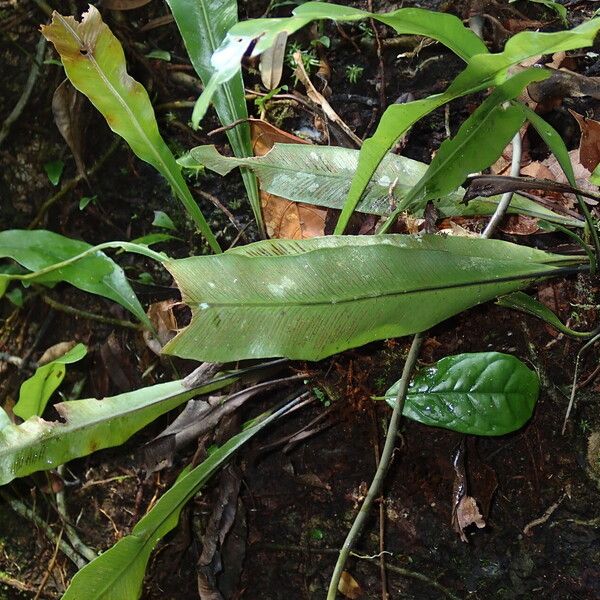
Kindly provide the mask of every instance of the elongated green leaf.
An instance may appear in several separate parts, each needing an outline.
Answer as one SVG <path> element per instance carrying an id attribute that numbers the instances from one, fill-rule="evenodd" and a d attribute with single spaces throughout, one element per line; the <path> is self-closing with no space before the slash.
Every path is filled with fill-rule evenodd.
<path id="1" fill-rule="evenodd" d="M 40 416 L 43 412 L 51 396 L 58 387 L 64 378 L 66 371 L 65 365 L 79 361 L 87 354 L 87 347 L 82 344 L 78 344 L 60 357 L 36 369 L 34 375 L 25 381 L 21 386 L 18 400 L 13 409 L 14 414 L 25 420 L 35 415 Z"/>
<path id="2" fill-rule="evenodd" d="M 113 131 L 125 139 L 133 151 L 138 157 L 154 166 L 167 180 L 214 251 L 219 252 L 220 248 L 186 184 L 172 153 L 160 135 L 151 103 L 145 88 L 127 73 L 124 54 L 120 43 L 103 21 L 98 10 L 91 5 L 79 23 L 72 17 L 64 17 L 54 11 L 51 25 L 42 25 L 42 33 L 55 47 L 60 56 L 67 75 L 73 86 L 89 98 L 92 103 L 102 114 Z"/>
<path id="3" fill-rule="evenodd" d="M 440 41 L 466 61 L 476 54 L 487 52 L 487 48 L 475 34 L 463 25 L 461 21 L 453 15 L 413 8 L 400 9 L 386 14 L 371 13 L 355 8 L 333 4 L 316 2 L 307 2 L 296 8 L 292 17 L 286 18 L 256 19 L 238 23 L 228 32 L 222 44 L 213 55 L 211 61 L 214 72 L 203 93 L 199 99 L 194 112 L 197 120 L 202 118 L 211 99 L 218 87 L 233 78 L 237 73 L 242 59 L 252 46 L 250 56 L 257 57 L 274 44 L 281 33 L 291 34 L 314 20 L 331 19 L 338 21 L 354 21 L 372 17 L 392 27 L 400 34 L 414 34 L 426 36 Z"/>
<path id="4" fill-rule="evenodd" d="M 498 298 L 496 302 L 498 305 L 527 313 L 543 320 L 561 332 L 574 337 L 589 338 L 593 336 L 596 332 L 578 332 L 564 325 L 555 313 L 551 311 L 548 307 L 530 296 L 522 292 L 515 292 Z"/>
<path id="5" fill-rule="evenodd" d="M 167 0 L 183 39 L 194 68 L 204 84 L 207 85 L 214 71 L 210 62 L 211 57 L 223 40 L 228 30 L 232 28 L 237 21 L 237 0 Z M 252 156 L 252 148 L 249 125 L 245 122 L 248 116 L 241 70 L 238 64 L 238 72 L 217 90 L 212 100 L 220 121 L 223 126 L 242 121 L 225 132 L 235 155 L 241 157 Z M 259 230 L 263 230 L 262 215 L 256 179 L 253 174 L 243 170 L 242 175 L 248 196 Z M 199 119 L 193 116 L 193 123 L 197 128 Z"/>
<path id="6" fill-rule="evenodd" d="M 486 168 L 496 160 L 525 120 L 524 112 L 518 104 L 503 106 L 504 102 L 517 96 L 529 83 L 547 78 L 549 74 L 539 69 L 528 69 L 516 75 L 497 88 L 493 92 L 463 124 L 454 138 L 444 141 L 427 171 L 411 191 L 403 204 L 398 206 L 387 222 L 391 224 L 399 213 L 404 210 L 413 211 L 415 203 L 421 204 L 429 199 L 438 198 L 456 189 L 469 174 Z"/>
<path id="7" fill-rule="evenodd" d="M 265 156 L 241 159 L 221 155 L 213 145 L 196 147 L 177 161 L 185 167 L 196 168 L 202 166 L 225 176 L 234 168 L 244 166 L 254 171 L 259 179 L 263 191 L 292 201 L 337 209 L 343 208 L 352 177 L 357 168 L 359 151 L 342 147 L 276 143 Z M 427 171 L 428 165 L 399 155 L 387 154 L 378 168 L 356 210 L 368 214 L 389 215 L 393 207 L 390 201 L 390 192 L 396 206 L 405 205 L 405 200 L 411 190 Z M 441 217 L 484 215 L 493 214 L 501 197 L 477 198 L 467 204 L 463 203 L 464 189 L 460 187 L 433 201 Z M 575 227 L 583 227 L 583 221 L 558 214 L 527 198 L 515 194 L 509 212 L 541 218 L 552 222 Z M 413 215 L 422 215 L 426 202 L 414 202 Z"/>
<path id="8" fill-rule="evenodd" d="M 537 374 L 514 356 L 495 352 L 461 354 L 444 358 L 435 364 L 422 370 L 410 384 L 403 411 L 404 416 L 424 424 L 469 434 L 492 436 L 504 435 L 520 428 L 531 418 L 539 393 L 539 380 Z M 386 392 L 386 400 L 391 406 L 395 405 L 399 381 Z"/>
<path id="9" fill-rule="evenodd" d="M 356 173 L 353 179 L 346 203 L 335 230 L 337 234 L 343 233 L 351 215 L 363 194 L 371 178 L 385 155 L 393 146 L 398 138 L 420 119 L 437 108 L 455 99 L 504 82 L 509 68 L 532 56 L 588 46 L 592 45 L 600 26 L 600 18 L 595 18 L 569 31 L 552 33 L 522 32 L 512 37 L 507 43 L 503 52 L 495 54 L 483 53 L 471 57 L 465 70 L 461 72 L 444 93 L 406 104 L 393 104 L 385 112 L 373 136 L 363 143 Z"/>
<path id="10" fill-rule="evenodd" d="M 185 505 L 220 467 L 228 460 L 235 451 L 275 419 L 282 414 L 281 410 L 255 423 L 230 439 L 222 446 L 211 454 L 204 462 L 180 478 L 159 500 L 156 504 L 137 524 L 131 533 L 76 574 L 62 600 L 134 600 L 140 597 L 145 569 L 151 553 L 159 541 L 163 537 L 177 525 L 181 510 Z"/>
<path id="11" fill-rule="evenodd" d="M 14 274 L 0 274 L 0 288 L 7 285 L 9 281 L 23 279 L 49 285 L 65 281 L 84 291 L 99 295 L 117 302 L 134 314 L 139 320 L 151 328 L 150 322 L 127 280 L 123 271 L 116 263 L 98 249 L 77 261 L 33 277 Z M 85 242 L 71 239 L 49 231 L 41 230 L 28 231 L 18 230 L 7 230 L 0 232 L 0 258 L 11 258 L 29 270 L 35 272 L 47 269 L 53 265 L 63 263 L 81 254 L 91 251 L 93 247 Z"/>
<path id="12" fill-rule="evenodd" d="M 334 236 L 288 243 L 262 242 L 218 256 L 166 261 L 165 266 L 173 275 L 181 291 L 183 299 L 192 309 L 192 322 L 163 348 L 166 354 L 218 362 L 249 358 L 280 356 L 297 359 L 317 360 L 338 352 L 378 339 L 401 336 L 425 330 L 437 323 L 472 306 L 525 286 L 533 280 L 560 272 L 558 265 L 571 263 L 571 259 L 498 241 L 434 236 L 417 237 L 393 235 L 355 237 Z"/>
<path id="13" fill-rule="evenodd" d="M 544 141 L 550 150 L 555 156 L 569 183 L 573 187 L 578 187 L 568 151 L 564 142 L 556 130 L 541 117 L 528 107 L 524 107 L 525 114 L 530 122 Z M 600 241 L 595 221 L 592 218 L 586 203 L 580 194 L 576 194 L 577 201 L 581 212 L 585 218 L 587 225 L 586 231 L 588 231 L 592 239 L 596 256 L 600 256 Z M 593 265 L 592 272 L 596 271 L 596 265 Z"/>
<path id="14" fill-rule="evenodd" d="M 226 386 L 237 379 L 233 374 L 194 389 L 185 388 L 182 380 L 160 384 L 100 400 L 93 398 L 59 403 L 54 406 L 65 422 L 48 422 L 34 415 L 21 425 L 12 424 L 4 411 L 0 411 L 0 486 L 16 478 L 25 476 L 37 471 L 51 469 L 71 460 L 90 454 L 101 449 L 119 445 L 156 418 L 196 395 L 207 393 Z"/>

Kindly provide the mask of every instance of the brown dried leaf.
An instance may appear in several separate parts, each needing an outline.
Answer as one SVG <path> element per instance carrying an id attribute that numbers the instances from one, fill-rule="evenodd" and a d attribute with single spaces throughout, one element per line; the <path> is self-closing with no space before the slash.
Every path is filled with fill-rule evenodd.
<path id="1" fill-rule="evenodd" d="M 143 337 L 146 344 L 151 351 L 158 355 L 160 355 L 163 346 L 172 339 L 176 335 L 178 328 L 176 317 L 173 312 L 173 307 L 179 302 L 172 300 L 166 300 L 151 304 L 148 309 L 147 314 L 156 332 L 144 331 Z"/>
<path id="2" fill-rule="evenodd" d="M 85 104 L 85 96 L 76 90 L 67 78 L 55 90 L 52 100 L 52 109 L 55 123 L 59 131 L 71 150 L 76 164 L 78 174 L 85 176 L 85 165 L 83 160 L 85 123 L 83 111 Z"/>
<path id="3" fill-rule="evenodd" d="M 267 89 L 272 90 L 278 86 L 282 77 L 288 32 L 282 31 L 277 36 L 274 44 L 261 55 L 259 69 L 262 83 Z"/>
<path id="4" fill-rule="evenodd" d="M 303 239 L 324 235 L 327 210 L 312 206 L 295 202 L 261 191 L 261 204 L 264 221 L 268 236 L 272 238 Z M 250 120 L 253 149 L 255 156 L 263 156 L 273 147 L 274 143 L 307 143 L 303 140 L 283 131 L 266 122 L 257 120 Z"/>
<path id="5" fill-rule="evenodd" d="M 38 362 L 38 366 L 42 366 L 63 356 L 73 348 L 74 348 L 77 342 L 75 341 L 67 341 L 63 342 L 60 342 L 50 347 L 43 353 Z"/>
<path id="6" fill-rule="evenodd" d="M 338 591 L 351 600 L 355 600 L 361 597 L 363 593 L 362 589 L 358 583 L 352 576 L 349 572 L 343 571 L 341 575 L 340 580 L 338 586 Z"/>
<path id="7" fill-rule="evenodd" d="M 573 168 L 576 182 L 578 188 L 584 191 L 594 193 L 598 193 L 598 188 L 589 182 L 591 172 L 580 162 L 579 149 L 569 151 L 569 155 Z M 553 175 L 553 179 L 557 182 L 566 184 L 568 183 L 560 165 L 553 154 L 547 159 L 542 162 L 550 170 Z M 586 200 L 587 204 L 595 205 L 594 201 L 590 200 Z"/>
<path id="8" fill-rule="evenodd" d="M 471 525 L 474 525 L 478 528 L 484 528 L 486 524 L 484 519 L 480 512 L 475 499 L 471 496 L 463 496 L 457 505 L 455 514 L 456 516 L 455 528 L 463 542 L 469 542 L 464 532 L 465 529 Z"/>
<path id="9" fill-rule="evenodd" d="M 530 96 L 534 101 L 545 104 L 549 101 L 560 100 L 565 97 L 578 97 L 589 96 L 596 99 L 600 99 L 600 78 L 596 77 L 587 77 L 565 69 L 553 70 L 551 77 L 541 81 L 530 84 L 527 89 Z"/>
<path id="10" fill-rule="evenodd" d="M 537 218 L 531 217 L 524 215 L 516 215 L 507 215 L 504 219 L 502 223 L 498 228 L 504 233 L 514 235 L 531 235 L 535 233 L 539 230 Z"/>
<path id="11" fill-rule="evenodd" d="M 588 171 L 592 172 L 600 162 L 600 122 L 583 116 L 570 109 L 568 110 L 578 122 L 581 132 L 581 137 L 579 149 L 579 156 L 580 162 Z"/>

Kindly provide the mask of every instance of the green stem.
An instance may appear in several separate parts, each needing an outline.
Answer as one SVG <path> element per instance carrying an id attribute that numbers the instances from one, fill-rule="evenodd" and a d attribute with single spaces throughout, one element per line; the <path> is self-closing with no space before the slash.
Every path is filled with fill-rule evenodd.
<path id="1" fill-rule="evenodd" d="M 129 242 L 107 242 L 94 246 L 83 252 L 63 261 L 48 266 L 40 270 L 25 274 L 9 274 L 10 280 L 15 280 L 24 281 L 33 280 L 39 277 L 72 264 L 88 256 L 104 249 L 113 248 L 118 248 L 130 252 L 140 254 L 164 264 L 167 259 L 166 255 L 156 252 L 146 246 Z"/>
<path id="2" fill-rule="evenodd" d="M 423 338 L 422 333 L 417 333 L 414 337 L 405 363 L 400 382 L 395 406 L 392 413 L 380 462 L 366 497 L 340 551 L 334 570 L 328 591 L 327 600 L 335 600 L 340 579 L 347 559 L 362 530 L 367 519 L 374 500 L 378 496 L 390 463 L 395 446 L 398 429 L 411 376 L 418 357 Z"/>
<path id="3" fill-rule="evenodd" d="M 44 302 L 54 309 L 67 314 L 82 318 L 96 321 L 100 323 L 141 331 L 145 329 L 143 325 L 130 322 L 130 321 L 100 315 L 73 307 L 59 302 L 47 295 L 43 295 L 42 298 Z"/>

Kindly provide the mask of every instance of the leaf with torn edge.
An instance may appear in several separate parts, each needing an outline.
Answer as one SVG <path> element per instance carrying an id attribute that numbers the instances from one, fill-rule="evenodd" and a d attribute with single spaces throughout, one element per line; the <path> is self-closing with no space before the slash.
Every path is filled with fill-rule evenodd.
<path id="1" fill-rule="evenodd" d="M 98 10 L 91 5 L 79 23 L 72 17 L 64 17 L 55 11 L 50 25 L 41 26 L 42 33 L 55 47 L 60 56 L 67 75 L 74 87 L 84 94 L 101 113 L 113 131 L 124 138 L 136 155 L 156 168 L 167 180 L 213 250 L 219 252 L 220 248 L 186 184 L 175 159 L 159 132 L 153 108 L 145 88 L 127 73 L 124 54 L 120 43 L 103 21 Z"/>
<path id="2" fill-rule="evenodd" d="M 281 356 L 293 359 L 319 360 L 335 353 L 379 339 L 403 336 L 422 331 L 466 309 L 496 297 L 525 287 L 534 280 L 565 272 L 559 267 L 588 262 L 586 257 L 565 257 L 495 240 L 434 236 L 379 235 L 375 236 L 330 236 L 305 240 L 269 240 L 230 250 L 220 256 L 201 256 L 178 260 L 165 260 L 163 264 L 172 273 L 186 303 L 192 310 L 192 322 L 164 347 L 163 353 L 212 362 Z"/>
<path id="3" fill-rule="evenodd" d="M 14 425 L 0 408 L 0 485 L 40 470 L 52 469 L 73 459 L 88 455 L 98 450 L 119 445 L 156 418 L 195 396 L 223 388 L 238 378 L 232 373 L 192 389 L 186 386 L 184 380 L 165 383 L 102 399 L 93 398 L 58 403 L 54 407 L 65 422 L 48 422 L 37 416 L 33 416 L 20 425 Z"/>

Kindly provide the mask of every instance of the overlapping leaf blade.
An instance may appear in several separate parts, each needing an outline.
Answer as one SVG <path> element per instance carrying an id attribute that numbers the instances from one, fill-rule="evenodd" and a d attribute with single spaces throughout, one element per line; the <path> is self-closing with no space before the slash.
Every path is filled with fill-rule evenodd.
<path id="1" fill-rule="evenodd" d="M 156 504 L 136 525 L 131 533 L 76 574 L 62 600 L 134 600 L 140 597 L 145 569 L 152 550 L 161 539 L 177 525 L 182 508 L 234 452 L 276 418 L 282 414 L 285 408 L 253 424 L 234 436 L 219 448 L 210 454 L 204 462 L 179 478 L 175 484 L 161 497 Z"/>
<path id="2" fill-rule="evenodd" d="M 82 290 L 108 298 L 120 304 L 128 310 L 149 327 L 152 326 L 128 281 L 122 269 L 102 251 L 99 250 L 73 263 L 40 275 L 32 280 L 38 283 L 51 285 L 64 280 Z M 90 244 L 62 236 L 56 233 L 44 230 L 27 231 L 17 230 L 0 231 L 0 258 L 11 258 L 30 271 L 36 272 L 75 257 L 93 248 Z M 13 274 L 0 274 L 0 297 L 3 293 L 2 284 L 18 278 Z"/>
<path id="3" fill-rule="evenodd" d="M 322 19 L 332 19 L 338 21 L 355 21 L 367 18 L 374 18 L 392 27 L 400 34 L 414 34 L 426 36 L 440 41 L 465 60 L 481 52 L 487 52 L 487 48 L 475 34 L 463 25 L 461 21 L 453 15 L 414 8 L 401 9 L 385 14 L 372 13 L 351 7 L 319 2 L 307 2 L 296 8 L 290 18 L 256 19 L 242 22 L 235 25 L 228 33 L 221 46 L 214 54 L 211 62 L 214 72 L 198 102 L 195 111 L 197 120 L 202 118 L 213 95 L 220 85 L 224 84 L 236 75 L 243 57 L 253 44 L 251 55 L 255 58 L 274 44 L 280 33 L 292 34 L 312 21 Z"/>
<path id="4" fill-rule="evenodd" d="M 522 71 L 499 86 L 492 93 L 461 126 L 456 135 L 442 144 L 424 175 L 411 190 L 402 205 L 398 207 L 387 220 L 384 230 L 391 225 L 403 209 L 411 213 L 417 205 L 423 204 L 428 200 L 438 198 L 455 190 L 470 173 L 476 172 L 489 166 L 499 157 L 505 147 L 524 122 L 525 116 L 520 104 L 509 104 L 505 106 L 505 102 L 517 96 L 529 82 L 546 79 L 550 73 L 534 68 Z M 356 208 L 347 200 L 336 228 L 341 231 L 344 223 Z"/>
<path id="5" fill-rule="evenodd" d="M 73 86 L 89 98 L 92 103 L 104 116 L 112 130 L 125 139 L 133 151 L 138 157 L 154 166 L 167 180 L 214 251 L 219 252 L 220 248 L 183 178 L 174 156 L 160 135 L 152 106 L 145 88 L 127 73 L 123 50 L 119 42 L 102 20 L 99 11 L 91 5 L 79 23 L 72 17 L 64 17 L 54 11 L 51 25 L 42 26 L 42 34 L 53 43 L 62 60 L 67 75 Z"/>
<path id="6" fill-rule="evenodd" d="M 539 393 L 539 377 L 516 357 L 498 352 L 482 352 L 461 354 L 444 358 L 417 374 L 409 386 L 402 415 L 426 425 L 441 427 L 468 434 L 494 436 L 507 434 L 520 428 L 531 418 Z M 395 406 L 398 382 L 386 392 L 386 399 L 391 406 Z"/>
<path id="7" fill-rule="evenodd" d="M 433 236 L 417 237 L 393 235 L 356 237 L 335 236 L 290 242 L 260 242 L 219 256 L 191 258 L 164 262 L 177 282 L 184 300 L 192 309 L 192 322 L 164 348 L 164 352 L 184 357 L 216 362 L 276 356 L 298 359 L 316 360 L 374 340 L 405 335 L 424 330 L 472 306 L 523 287 L 537 278 L 550 276 L 561 269 L 557 266 L 571 264 L 571 259 L 499 241 Z"/>
<path id="8" fill-rule="evenodd" d="M 77 344 L 63 355 L 37 368 L 34 374 L 21 385 L 18 401 L 13 408 L 14 414 L 25 420 L 35 415 L 41 416 L 44 411 L 48 401 L 63 380 L 66 373 L 66 365 L 79 361 L 87 354 L 87 347 L 82 344 Z"/>
<path id="9" fill-rule="evenodd" d="M 180 164 L 192 168 L 203 166 L 224 176 L 237 166 L 245 166 L 254 171 L 259 179 L 263 191 L 292 201 L 342 210 L 350 185 L 350 181 L 357 168 L 359 151 L 342 147 L 276 143 L 271 151 L 264 156 L 242 159 L 220 155 L 213 145 L 196 147 L 179 160 Z M 411 190 L 427 171 L 428 165 L 399 155 L 387 154 L 369 184 L 356 210 L 367 214 L 388 215 L 393 210 L 393 206 L 406 207 L 405 201 Z M 449 193 L 440 196 L 433 201 L 441 217 L 458 216 L 488 215 L 494 212 L 500 197 L 477 198 L 466 204 L 462 202 L 464 189 L 459 187 Z M 576 227 L 583 227 L 583 221 L 555 213 L 530 199 L 515 194 L 509 211 L 545 219 L 549 221 Z M 418 216 L 422 215 L 426 202 L 415 202 L 411 207 L 412 213 Z"/>
<path id="10" fill-rule="evenodd" d="M 494 54 L 482 53 L 471 57 L 465 70 L 461 72 L 444 93 L 402 105 L 391 105 L 385 112 L 373 136 L 365 141 L 361 149 L 358 168 L 353 179 L 346 206 L 338 222 L 336 233 L 343 232 L 353 211 L 363 194 L 372 176 L 385 155 L 393 146 L 397 139 L 417 121 L 437 108 L 455 99 L 503 82 L 510 67 L 536 55 L 590 46 L 600 28 L 600 18 L 595 18 L 569 31 L 550 33 L 522 32 L 509 39 L 503 52 Z"/>

